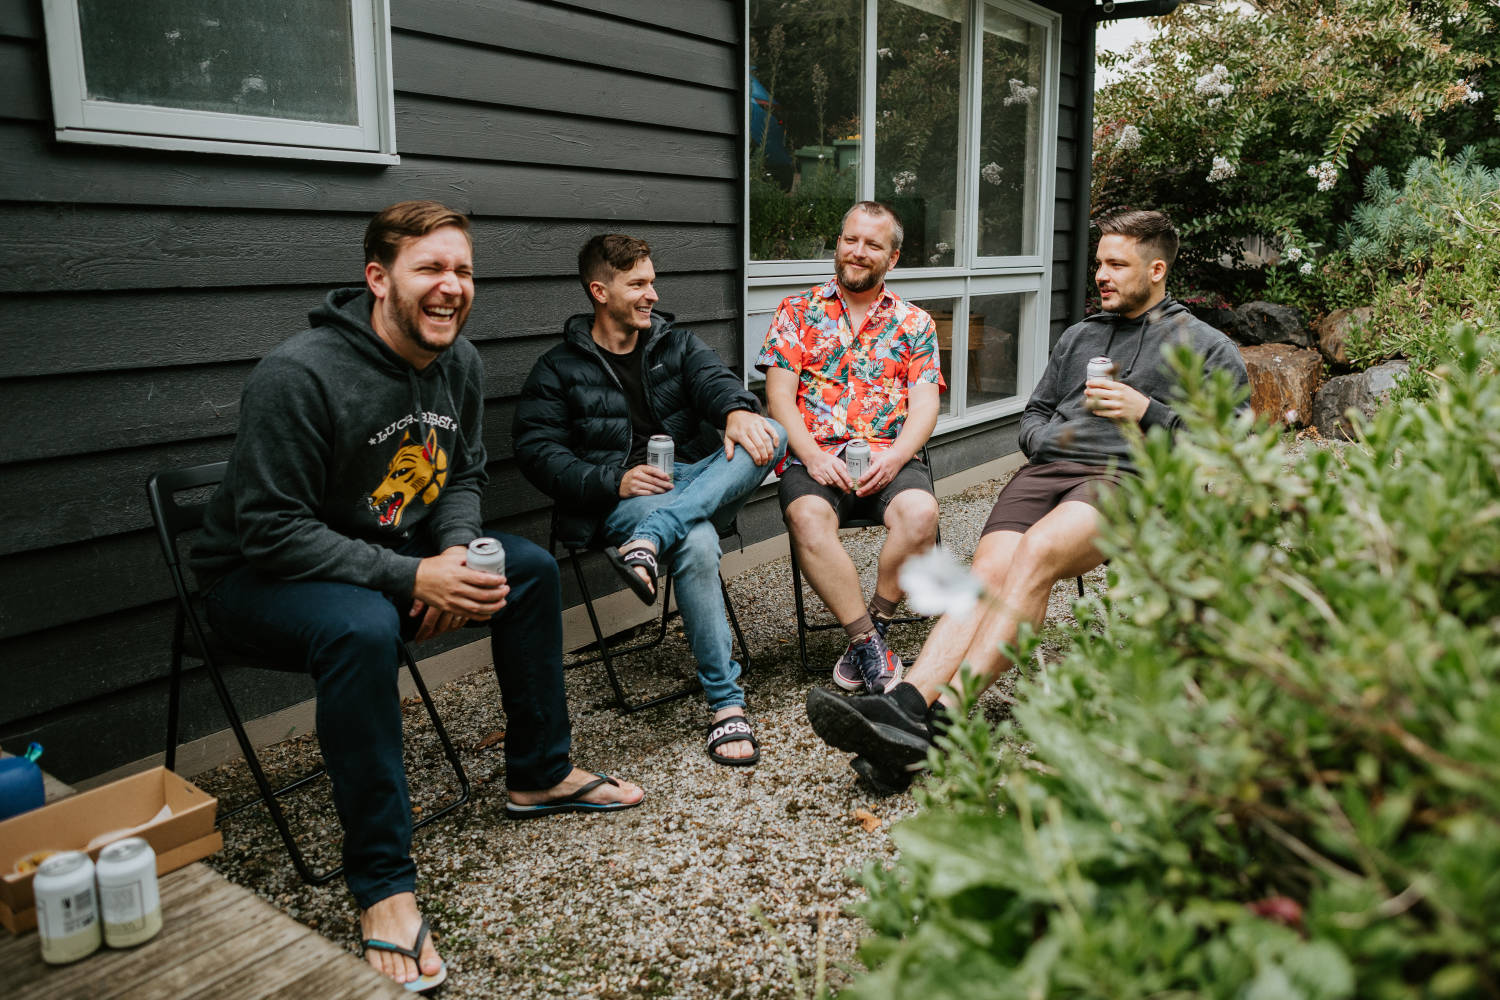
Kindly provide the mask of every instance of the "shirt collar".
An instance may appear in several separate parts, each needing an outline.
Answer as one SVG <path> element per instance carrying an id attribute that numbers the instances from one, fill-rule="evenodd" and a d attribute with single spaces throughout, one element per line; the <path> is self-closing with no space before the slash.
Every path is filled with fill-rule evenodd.
<path id="1" fill-rule="evenodd" d="M 847 304 L 843 302 L 841 291 L 836 278 L 830 278 L 818 291 L 819 296 L 825 299 L 838 299 L 847 309 Z M 894 302 L 895 295 L 883 281 L 880 294 L 871 307 L 872 311 Z"/>

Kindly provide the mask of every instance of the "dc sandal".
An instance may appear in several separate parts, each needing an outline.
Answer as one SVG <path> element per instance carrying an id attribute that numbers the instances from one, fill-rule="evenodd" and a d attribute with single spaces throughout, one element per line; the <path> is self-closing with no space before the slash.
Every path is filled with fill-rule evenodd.
<path id="1" fill-rule="evenodd" d="M 657 592 L 656 581 L 659 576 L 659 567 L 655 552 L 643 545 L 638 545 L 623 550 L 613 547 L 606 548 L 603 553 L 621 578 L 642 602 L 648 606 L 654 603 Z M 649 577 L 649 581 L 635 571 L 636 567 L 645 568 Z"/>
<path id="2" fill-rule="evenodd" d="M 759 746 L 748 718 L 743 715 L 735 715 L 710 723 L 707 734 L 707 753 L 715 763 L 727 766 L 750 766 L 758 763 L 760 756 Z M 717 748 L 727 743 L 744 740 L 752 745 L 753 751 L 751 755 L 743 757 L 731 757 L 717 753 Z"/>

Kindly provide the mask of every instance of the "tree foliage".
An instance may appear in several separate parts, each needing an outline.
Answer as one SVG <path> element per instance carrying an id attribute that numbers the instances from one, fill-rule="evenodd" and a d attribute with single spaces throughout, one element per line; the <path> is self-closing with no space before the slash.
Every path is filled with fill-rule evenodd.
<path id="1" fill-rule="evenodd" d="M 1146 437 L 1135 452 L 1142 471 L 1108 501 L 1103 550 L 1112 558 L 1106 592 L 1078 606 L 1081 625 L 1064 660 L 1019 683 L 1008 751 L 997 752 L 983 718 L 960 725 L 946 740 L 921 813 L 893 828 L 902 856 L 894 869 L 868 869 L 866 916 L 876 934 L 861 951 L 871 972 L 844 994 L 855 997 L 992 998 L 1395 998 L 1500 996 L 1500 489 L 1500 381 L 1495 378 L 1496 345 L 1460 329 L 1431 399 L 1386 409 L 1341 456 L 1318 448 L 1291 460 L 1278 433 L 1237 416 L 1228 380 L 1205 381 L 1185 351 L 1174 360 L 1189 392 L 1187 438 Z"/>

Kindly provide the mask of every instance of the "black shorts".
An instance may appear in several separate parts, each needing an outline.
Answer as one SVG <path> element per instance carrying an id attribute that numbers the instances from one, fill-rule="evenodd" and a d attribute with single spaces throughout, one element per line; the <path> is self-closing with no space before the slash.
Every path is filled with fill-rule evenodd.
<path id="1" fill-rule="evenodd" d="M 1118 486 L 1123 475 L 1108 468 L 1067 461 L 1023 465 L 1002 490 L 981 532 L 981 536 L 1000 530 L 1025 532 L 1064 501 L 1081 501 L 1096 507 L 1101 490 Z"/>
<path id="2" fill-rule="evenodd" d="M 878 494 L 862 497 L 820 484 L 813 479 L 805 466 L 799 463 L 789 464 L 780 476 L 779 499 L 783 515 L 792 502 L 804 496 L 814 495 L 823 497 L 836 512 L 841 522 L 854 518 L 882 521 L 887 505 L 900 493 L 910 489 L 917 489 L 934 496 L 931 473 L 920 459 L 913 458 L 906 463 L 891 481 Z"/>

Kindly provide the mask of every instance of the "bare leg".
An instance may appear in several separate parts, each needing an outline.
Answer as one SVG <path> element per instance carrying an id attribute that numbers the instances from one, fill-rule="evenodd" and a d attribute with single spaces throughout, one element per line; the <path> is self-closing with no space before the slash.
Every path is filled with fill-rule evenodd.
<path id="1" fill-rule="evenodd" d="M 960 666 L 980 678 L 985 688 L 1011 665 L 999 648 L 1014 641 L 1022 621 L 1039 626 L 1044 619 L 1051 590 L 1058 580 L 1088 572 L 1104 560 L 1094 544 L 1099 524 L 1099 512 L 1088 503 L 1069 501 L 1059 505 L 1019 537 L 1015 532 L 997 532 L 985 537 L 975 558 L 975 572 L 988 582 L 994 602 L 976 622 L 968 642 L 955 663 L 951 655 L 960 637 L 957 633 L 945 641 L 942 658 L 934 657 L 932 664 L 919 675 L 916 667 L 909 678 L 931 703 L 942 684 L 951 682 Z"/>
<path id="2" fill-rule="evenodd" d="M 884 521 L 887 528 L 887 536 L 880 552 L 875 593 L 897 604 L 903 596 L 899 583 L 899 569 L 906 559 L 927 549 L 935 542 L 938 519 L 938 506 L 935 498 L 924 490 L 908 489 L 896 495 L 886 507 Z"/>
<path id="3" fill-rule="evenodd" d="M 362 940 L 377 939 L 410 948 L 417 935 L 422 919 L 413 892 L 401 892 L 376 902 L 361 914 Z M 398 983 L 406 983 L 425 975 L 437 975 L 442 965 L 430 934 L 422 947 L 419 974 L 418 963 L 403 955 L 372 948 L 366 950 L 365 959 L 382 974 Z"/>
<path id="4" fill-rule="evenodd" d="M 857 570 L 839 539 L 837 513 L 822 496 L 808 495 L 798 498 L 789 505 L 785 514 L 792 545 L 796 547 L 800 568 L 820 598 L 839 623 L 844 624 L 856 620 L 866 612 Z"/>

